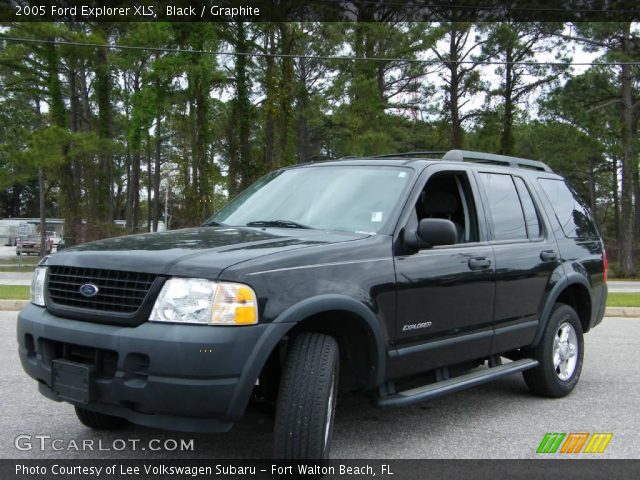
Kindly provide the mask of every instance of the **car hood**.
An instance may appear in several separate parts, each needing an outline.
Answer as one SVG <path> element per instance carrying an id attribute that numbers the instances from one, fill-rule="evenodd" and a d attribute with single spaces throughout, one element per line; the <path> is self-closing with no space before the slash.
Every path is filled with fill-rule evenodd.
<path id="1" fill-rule="evenodd" d="M 119 237 L 102 240 L 71 247 L 48 257 L 47 264 L 92 268 L 133 271 L 160 274 L 214 279 L 227 267 L 261 256 L 312 246 L 325 245 L 367 238 L 367 234 L 304 229 L 221 227 L 201 227 Z"/>

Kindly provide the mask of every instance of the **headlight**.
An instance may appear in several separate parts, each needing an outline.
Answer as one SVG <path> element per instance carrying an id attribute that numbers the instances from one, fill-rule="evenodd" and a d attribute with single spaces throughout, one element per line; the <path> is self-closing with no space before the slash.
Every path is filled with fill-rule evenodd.
<path id="1" fill-rule="evenodd" d="M 256 294 L 252 289 L 245 284 L 227 283 L 220 283 L 202 279 L 171 278 L 166 282 L 157 298 L 148 321 L 221 325 L 247 325 L 256 324 L 258 319 Z"/>
<path id="2" fill-rule="evenodd" d="M 45 306 L 45 300 L 44 293 L 45 283 L 47 271 L 47 267 L 37 267 L 34 272 L 32 279 L 30 291 L 30 300 L 33 304 L 41 306 Z"/>

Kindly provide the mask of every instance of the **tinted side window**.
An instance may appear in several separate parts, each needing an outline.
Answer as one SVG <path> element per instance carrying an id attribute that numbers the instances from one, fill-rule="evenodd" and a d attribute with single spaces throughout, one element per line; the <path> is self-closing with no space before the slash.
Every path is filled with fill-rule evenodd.
<path id="1" fill-rule="evenodd" d="M 597 237 L 597 231 L 586 207 L 581 203 L 576 194 L 571 191 L 564 181 L 554 179 L 540 178 L 538 180 L 551 204 L 564 233 L 567 237 L 574 238 L 590 238 Z"/>
<path id="2" fill-rule="evenodd" d="M 523 240 L 528 238 L 524 216 L 517 190 L 511 176 L 506 174 L 480 173 L 479 178 L 484 187 L 489 203 L 488 207 L 492 221 L 495 240 Z"/>
<path id="3" fill-rule="evenodd" d="M 439 172 L 429 178 L 416 204 L 415 210 L 416 214 L 416 222 L 424 218 L 439 218 L 451 220 L 455 225 L 458 235 L 457 243 L 477 242 L 478 238 L 477 217 L 470 186 L 466 173 L 460 172 Z"/>
<path id="4" fill-rule="evenodd" d="M 514 177 L 514 181 L 516 185 L 520 198 L 525 218 L 527 231 L 529 238 L 534 240 L 540 238 L 542 233 L 538 214 L 534 202 L 528 189 L 523 179 L 519 177 Z"/>

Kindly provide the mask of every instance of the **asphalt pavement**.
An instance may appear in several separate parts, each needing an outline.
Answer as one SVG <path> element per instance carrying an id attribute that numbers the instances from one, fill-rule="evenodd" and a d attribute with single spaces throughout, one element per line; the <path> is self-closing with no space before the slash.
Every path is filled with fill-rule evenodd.
<path id="1" fill-rule="evenodd" d="M 0 272 L 0 285 L 30 285 L 33 272 Z"/>
<path id="2" fill-rule="evenodd" d="M 521 376 L 517 375 L 415 406 L 394 410 L 375 409 L 364 396 L 350 395 L 340 397 L 338 402 L 332 458 L 533 458 L 537 447 L 547 432 L 613 432 L 613 437 L 605 452 L 597 458 L 640 458 L 640 373 L 640 320 L 609 318 L 585 337 L 585 362 L 579 385 L 569 397 L 553 400 L 529 395 Z M 266 458 L 271 449 L 273 420 L 266 413 L 250 412 L 229 433 L 212 435 L 175 433 L 134 426 L 115 432 L 94 432 L 79 424 L 70 405 L 50 401 L 39 395 L 35 382 L 23 373 L 17 356 L 15 334 L 16 312 L 0 312 L 0 386 L 3 407 L 0 411 L 0 458 L 167 458 Z M 162 443 L 169 440 L 170 449 L 174 441 L 194 442 L 192 451 L 152 451 L 145 446 L 158 446 L 156 439 Z M 33 450 L 17 450 L 14 444 L 18 435 L 30 435 Z M 93 450 L 79 451 L 69 446 L 93 441 Z M 41 451 L 34 435 L 50 436 Z M 52 439 L 61 439 L 56 445 L 62 450 L 54 450 L 50 444 Z M 127 448 L 119 450 L 125 440 Z M 135 451 L 130 445 L 137 440 Z"/>

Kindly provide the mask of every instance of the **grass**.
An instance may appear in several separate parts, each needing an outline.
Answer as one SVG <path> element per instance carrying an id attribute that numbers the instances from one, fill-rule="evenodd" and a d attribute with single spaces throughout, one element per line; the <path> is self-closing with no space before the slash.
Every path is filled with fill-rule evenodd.
<path id="1" fill-rule="evenodd" d="M 0 285 L 0 300 L 28 300 L 30 296 L 30 287 L 18 285 L 19 286 L 11 285 Z"/>
<path id="2" fill-rule="evenodd" d="M 640 307 L 640 293 L 608 293 L 607 306 L 612 307 Z"/>
<path id="3" fill-rule="evenodd" d="M 0 272 L 32 272 L 36 269 L 35 265 L 27 265 L 22 267 L 16 266 L 8 266 L 0 264 Z"/>
<path id="4" fill-rule="evenodd" d="M 17 267 L 21 264 L 24 266 L 32 265 L 36 265 L 39 261 L 41 257 L 35 256 L 31 256 L 24 255 L 20 256 L 14 256 L 3 258 L 0 264 L 2 266 L 8 267 L 9 266 Z"/>

